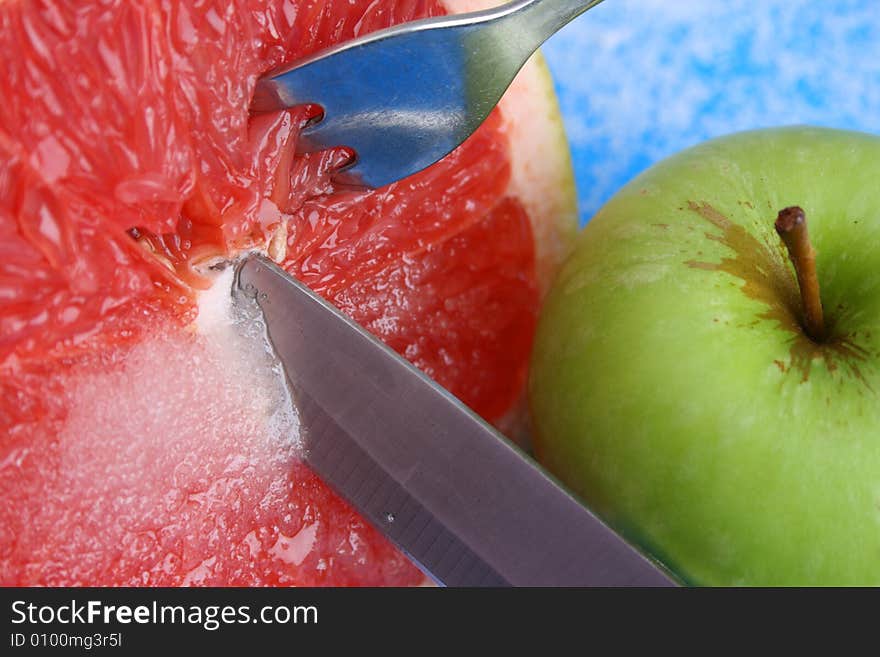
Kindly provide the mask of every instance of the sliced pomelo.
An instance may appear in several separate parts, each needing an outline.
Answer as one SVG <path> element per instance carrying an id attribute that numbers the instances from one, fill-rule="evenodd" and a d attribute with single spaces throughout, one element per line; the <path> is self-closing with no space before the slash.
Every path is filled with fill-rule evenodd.
<path id="1" fill-rule="evenodd" d="M 149 2 L 45 7 L 13 0 L 0 4 L 0 155 L 0 491 L 0 584 L 402 584 L 420 581 L 421 574 L 296 459 L 296 420 L 258 339 L 235 338 L 222 311 L 207 313 L 228 288 L 228 275 L 209 291 L 215 275 L 209 265 L 246 249 L 264 249 L 296 275 L 358 320 L 493 422 L 513 413 L 521 395 L 540 291 L 575 227 L 573 193 L 567 151 L 545 69 L 534 61 L 484 127 L 456 152 L 427 171 L 373 193 L 335 190 L 329 177 L 347 156 L 341 149 L 305 156 L 293 154 L 299 128 L 315 109 L 304 107 L 249 121 L 247 104 L 256 77 L 270 68 L 361 33 L 444 10 L 437 2 L 317 2 L 177 3 L 165 10 Z"/>

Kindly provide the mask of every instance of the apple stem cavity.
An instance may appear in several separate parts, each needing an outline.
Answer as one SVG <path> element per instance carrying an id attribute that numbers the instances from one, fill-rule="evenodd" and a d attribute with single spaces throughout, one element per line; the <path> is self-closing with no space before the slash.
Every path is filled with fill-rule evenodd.
<path id="1" fill-rule="evenodd" d="M 775 224 L 776 230 L 786 247 L 791 261 L 794 266 L 801 296 L 803 312 L 803 326 L 808 337 L 816 342 L 823 342 L 826 336 L 823 310 L 820 295 L 815 259 L 815 252 L 809 237 L 805 213 L 803 209 L 797 206 L 792 206 L 779 211 Z"/>

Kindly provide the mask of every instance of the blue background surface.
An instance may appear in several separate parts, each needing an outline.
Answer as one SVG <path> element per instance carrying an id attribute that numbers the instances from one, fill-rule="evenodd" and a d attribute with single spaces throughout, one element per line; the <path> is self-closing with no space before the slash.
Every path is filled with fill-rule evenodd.
<path id="1" fill-rule="evenodd" d="M 556 34 L 542 49 L 554 74 L 571 147 L 579 192 L 581 221 L 586 222 L 616 190 L 650 165 L 675 152 L 705 139 L 740 130 L 788 124 L 814 124 L 880 133 L 880 1 L 869 0 L 607 0 Z"/>

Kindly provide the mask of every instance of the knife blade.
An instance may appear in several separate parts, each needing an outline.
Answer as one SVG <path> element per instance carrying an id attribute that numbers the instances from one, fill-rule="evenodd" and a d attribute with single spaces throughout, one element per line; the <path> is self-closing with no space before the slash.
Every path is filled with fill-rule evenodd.
<path id="1" fill-rule="evenodd" d="M 249 304 L 262 314 L 269 342 L 283 365 L 292 399 L 300 418 L 304 461 L 438 583 L 447 586 L 667 586 L 675 583 L 669 574 L 629 545 L 517 448 L 436 383 L 341 312 L 264 257 L 251 254 L 237 265 L 233 294 L 237 304 Z"/>

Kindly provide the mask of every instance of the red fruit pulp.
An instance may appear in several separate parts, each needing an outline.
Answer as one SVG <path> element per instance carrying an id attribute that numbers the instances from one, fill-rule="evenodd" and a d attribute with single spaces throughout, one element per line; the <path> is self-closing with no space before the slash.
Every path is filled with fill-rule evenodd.
<path id="1" fill-rule="evenodd" d="M 214 346 L 185 329 L 195 315 L 194 290 L 207 286 L 206 264 L 274 239 L 273 251 L 287 270 L 328 298 L 492 421 L 509 409 L 521 392 L 538 303 L 529 219 L 518 201 L 507 195 L 510 166 L 503 120 L 497 113 L 458 151 L 422 174 L 370 193 L 334 189 L 330 176 L 348 157 L 342 148 L 309 155 L 294 154 L 299 129 L 315 110 L 307 106 L 251 119 L 246 111 L 255 81 L 263 72 L 332 44 L 388 25 L 444 11 L 439 2 L 401 0 L 287 1 L 11 2 L 0 4 L 0 290 L 0 493 L 0 584 L 403 584 L 419 582 L 421 574 L 254 421 L 242 401 L 258 385 L 245 370 L 229 385 L 228 361 Z"/>

